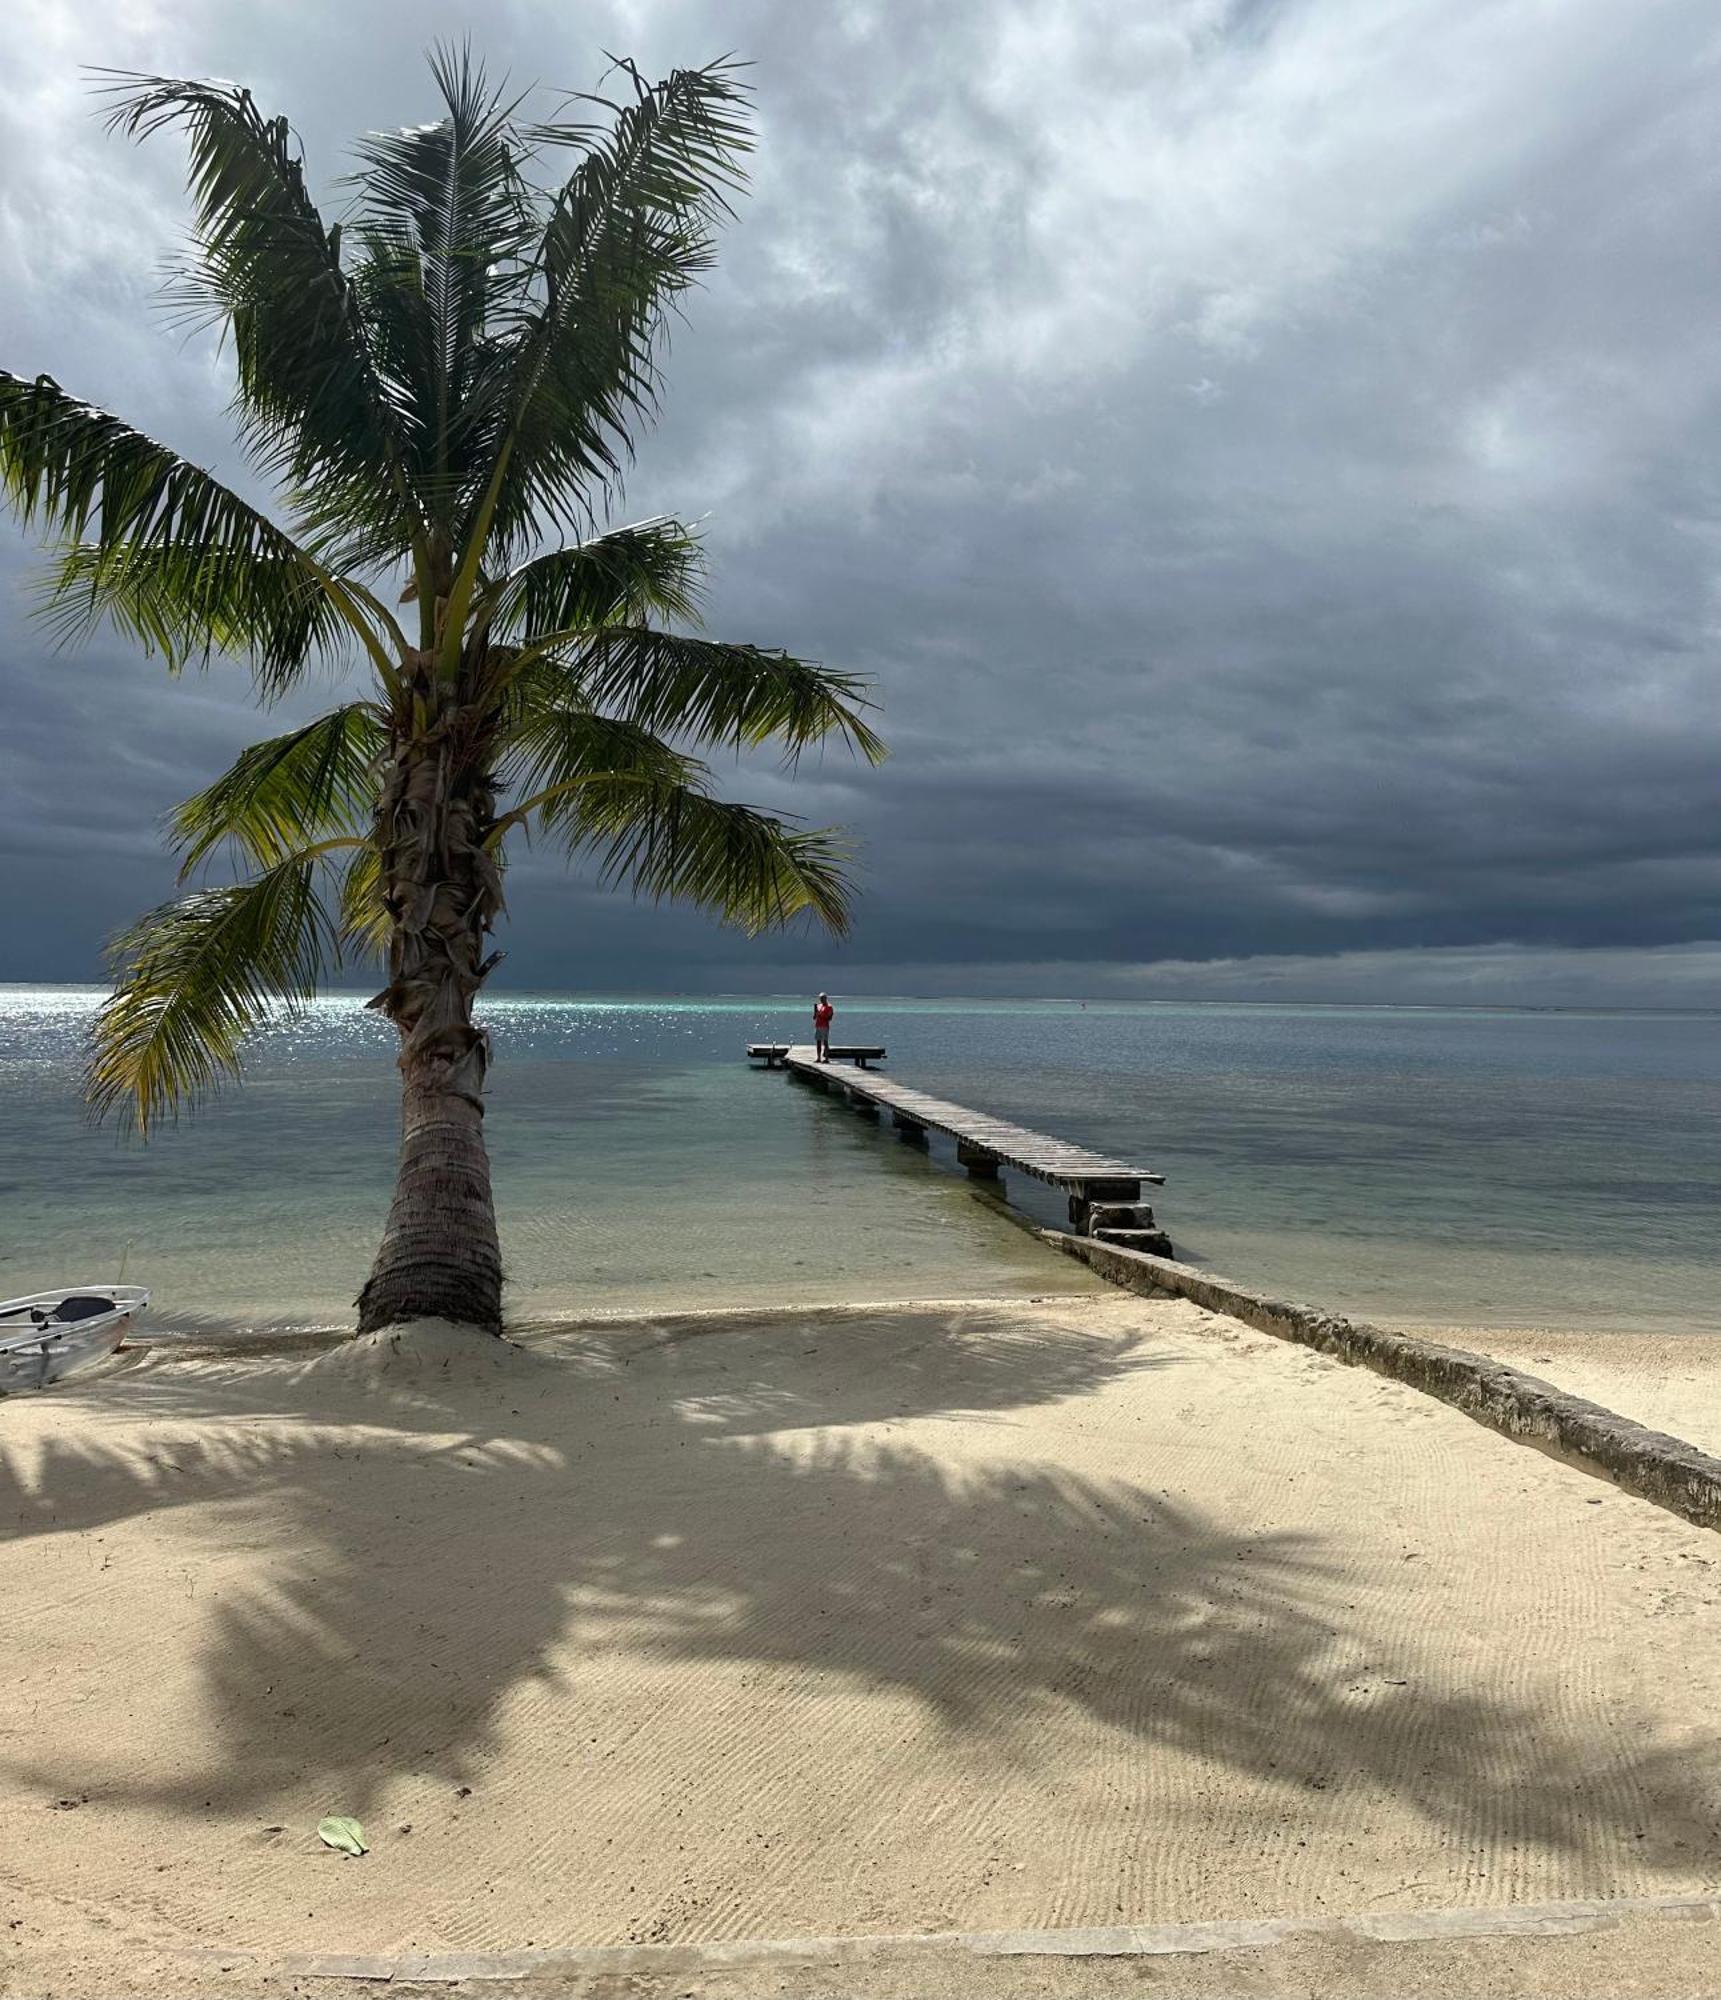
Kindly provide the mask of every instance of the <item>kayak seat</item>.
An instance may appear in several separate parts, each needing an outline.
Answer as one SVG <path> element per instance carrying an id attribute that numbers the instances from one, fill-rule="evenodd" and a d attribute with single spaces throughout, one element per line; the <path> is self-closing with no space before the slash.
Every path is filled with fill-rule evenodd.
<path id="1" fill-rule="evenodd" d="M 113 1311 L 115 1304 L 114 1299 L 90 1295 L 73 1295 L 62 1300 L 52 1316 L 63 1323 L 75 1322 Z"/>

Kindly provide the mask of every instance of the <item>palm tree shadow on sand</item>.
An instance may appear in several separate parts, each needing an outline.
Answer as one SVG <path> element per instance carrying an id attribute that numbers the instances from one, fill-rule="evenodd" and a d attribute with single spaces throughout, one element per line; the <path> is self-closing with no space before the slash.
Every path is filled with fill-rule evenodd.
<path id="1" fill-rule="evenodd" d="M 119 1435 L 53 1443 L 0 1504 L 0 1533 L 18 1536 L 79 1532 L 138 1514 L 191 1507 L 212 1553 L 242 1538 L 268 1547 L 267 1581 L 210 1605 L 200 1643 L 206 1717 L 196 1755 L 130 1797 L 177 1811 L 260 1810 L 309 1774 L 361 1815 L 403 1774 L 477 1783 L 498 1743 L 501 1704 L 528 1684 L 578 1718 L 582 1659 L 621 1645 L 661 1658 L 808 1669 L 916 1698 L 951 1729 L 1032 1765 L 1059 1710 L 1080 1709 L 1142 1746 L 1179 1748 L 1297 1796 L 1361 1783 L 1380 1788 L 1467 1837 L 1688 1874 L 1715 1840 L 1713 1801 L 1690 1752 L 1620 1755 L 1500 1693 L 1418 1688 L 1399 1640 L 1365 1628 L 1313 1542 L 1282 1534 L 1252 1540 L 1143 1486 L 988 1456 L 937 1458 L 883 1427 L 932 1415 L 1007 1427 L 1014 1412 L 1085 1396 L 1122 1373 L 1168 1365 L 1150 1350 L 1120 1338 L 1014 1338 L 1032 1316 L 1019 1311 L 819 1316 L 815 1333 L 763 1345 L 698 1329 L 588 1331 L 475 1387 L 445 1388 L 433 1375 L 353 1405 L 315 1368 L 280 1372 L 268 1403 L 257 1370 L 145 1370 L 90 1391 L 119 1422 Z M 80 1782 L 118 1801 L 94 1751 L 87 1773 L 17 1769 L 45 1790 Z M 434 1506 L 397 1526 L 405 1481 L 445 1482 Z M 123 1436 L 125 1418 L 160 1417 L 145 1449 Z M 177 1414 L 197 1423 L 164 1439 Z"/>

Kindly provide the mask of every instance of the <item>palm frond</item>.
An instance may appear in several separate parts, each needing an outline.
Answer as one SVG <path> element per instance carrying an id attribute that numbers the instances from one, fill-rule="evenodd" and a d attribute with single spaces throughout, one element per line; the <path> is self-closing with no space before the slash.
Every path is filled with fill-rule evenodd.
<path id="1" fill-rule="evenodd" d="M 48 591 L 73 632 L 83 629 L 80 604 L 94 617 L 113 614 L 124 628 L 176 662 L 222 649 L 249 655 L 265 691 L 274 695 L 292 683 L 312 654 L 336 652 L 349 631 L 375 647 L 376 631 L 309 552 L 208 473 L 107 413 L 72 398 L 48 375 L 26 381 L 0 369 L 0 480 L 21 519 L 72 545 Z"/>
<path id="2" fill-rule="evenodd" d="M 86 1096 L 99 1117 L 116 1111 L 146 1134 L 151 1123 L 202 1096 L 236 1071 L 245 1037 L 269 1020 L 278 1005 L 299 1009 L 314 996 L 323 969 L 339 955 L 337 938 L 315 890 L 315 862 L 296 855 L 247 882 L 201 890 L 157 908 L 115 939 L 110 949 L 116 986 L 97 1017 L 85 1080 Z"/>
<path id="3" fill-rule="evenodd" d="M 505 791 L 526 795 L 502 821 L 502 828 L 533 820 L 546 829 L 560 832 L 578 846 L 583 838 L 580 792 L 596 779 L 617 779 L 666 787 L 703 785 L 708 775 L 705 766 L 636 724 L 550 701 L 520 703 L 517 690 L 511 706 L 514 717 L 503 740 L 498 776 Z"/>
<path id="4" fill-rule="evenodd" d="M 664 314 L 713 262 L 713 230 L 743 179 L 742 162 L 752 143 L 746 107 L 749 94 L 732 63 L 719 62 L 648 85 L 631 65 L 620 65 L 633 86 L 630 100 L 616 107 L 612 129 L 541 127 L 536 137 L 580 145 L 583 154 L 557 196 L 534 260 L 531 295 L 518 312 L 488 379 L 499 412 L 494 461 L 507 475 L 466 530 L 469 540 L 507 556 L 525 544 L 535 527 L 590 520 L 597 491 L 609 489 L 632 454 L 635 430 L 655 415 L 658 388 L 657 347 Z"/>
<path id="5" fill-rule="evenodd" d="M 383 900 L 381 858 L 375 846 L 367 842 L 354 850 L 345 868 L 341 886 L 338 922 L 343 944 L 353 947 L 358 954 L 380 958 L 386 954 L 393 924 Z"/>
<path id="6" fill-rule="evenodd" d="M 199 221 L 195 248 L 180 272 L 174 295 L 188 318 L 230 327 L 237 366 L 239 413 L 263 464 L 301 489 L 315 490 L 323 517 L 346 517 L 370 529 L 385 518 L 396 553 L 411 547 L 416 511 L 406 478 L 410 420 L 397 384 L 385 379 L 375 363 L 353 284 L 341 265 L 340 227 L 327 228 L 309 194 L 286 118 L 264 119 L 248 90 L 226 83 L 105 71 L 110 128 L 141 139 L 170 126 L 183 128 L 190 148 L 189 186 Z"/>
<path id="7" fill-rule="evenodd" d="M 38 582 L 38 612 L 62 645 L 82 644 L 106 621 L 139 645 L 146 654 L 163 656 L 173 673 L 218 653 L 248 663 L 266 700 L 286 691 L 313 656 L 334 663 L 351 652 L 354 635 L 315 573 L 296 558 L 221 547 L 125 545 L 109 550 L 81 543 L 55 557 Z"/>
<path id="8" fill-rule="evenodd" d="M 701 552 L 697 538 L 676 520 L 664 518 L 628 525 L 536 558 L 496 582 L 476 607 L 496 637 L 531 643 L 548 634 L 583 635 L 621 620 L 636 620 L 650 613 L 678 617 L 696 616 Z"/>
<path id="9" fill-rule="evenodd" d="M 576 684 L 556 660 L 534 661 L 509 690 L 501 776 L 509 789 L 529 792 L 495 829 L 498 844 L 516 823 L 534 827 L 571 850 L 595 855 L 605 884 L 629 884 L 637 894 L 692 903 L 752 933 L 810 914 L 840 936 L 849 924 L 848 845 L 834 829 L 802 830 L 795 823 L 711 797 L 707 767 L 631 720 L 601 714 L 579 706 Z"/>
<path id="10" fill-rule="evenodd" d="M 418 483 L 433 519 L 451 532 L 459 497 L 470 488 L 483 430 L 474 438 L 469 392 L 490 309 L 531 240 L 536 213 L 519 165 L 522 143 L 511 122 L 519 103 L 491 86 L 467 49 L 439 48 L 430 60 L 447 115 L 433 123 L 368 136 L 358 147 L 360 170 L 349 178 L 359 200 L 358 229 L 365 251 L 364 292 L 413 407 L 418 449 Z"/>
<path id="11" fill-rule="evenodd" d="M 298 729 L 248 747 L 220 779 L 173 810 L 168 825 L 175 846 L 183 851 L 182 881 L 217 849 L 230 844 L 251 866 L 272 867 L 328 836 L 359 835 L 368 826 L 377 798 L 376 770 L 386 746 L 386 728 L 370 704 L 356 703 L 338 708 Z"/>
<path id="12" fill-rule="evenodd" d="M 701 742 L 745 747 L 780 741 L 791 761 L 811 745 L 835 737 L 869 762 L 877 764 L 888 752 L 864 718 L 866 680 L 775 651 L 632 626 L 597 633 L 583 655 L 581 685 L 588 702 L 652 729 L 671 729 Z"/>
<path id="13" fill-rule="evenodd" d="M 749 807 L 712 798 L 698 784 L 669 784 L 625 775 L 595 778 L 572 793 L 564 832 L 572 845 L 595 853 L 605 885 L 630 885 L 637 895 L 688 903 L 716 915 L 752 935 L 810 915 L 836 936 L 846 935 L 851 917 L 850 843 L 834 829 L 808 829 Z"/>

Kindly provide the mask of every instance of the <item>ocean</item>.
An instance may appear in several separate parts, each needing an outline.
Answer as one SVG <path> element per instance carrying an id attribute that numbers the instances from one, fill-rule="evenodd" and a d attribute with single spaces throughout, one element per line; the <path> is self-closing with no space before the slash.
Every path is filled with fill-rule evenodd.
<path id="1" fill-rule="evenodd" d="M 887 1072 L 960 1102 L 1156 1166 L 1168 1181 L 1152 1198 L 1181 1256 L 1261 1287 L 1398 1324 L 1710 1333 L 1721 1330 L 1721 1016 L 1400 1008 L 842 999 L 836 1037 L 889 1045 Z M 1082 1269 L 1049 1256 L 970 1187 L 941 1141 L 922 1155 L 840 1107 L 742 1059 L 748 1040 L 807 1038 L 805 998 L 592 998 L 496 995 L 483 1010 L 496 1051 L 488 1122 L 511 1311 L 521 1317 L 774 1303 L 1008 1296 L 1082 1288 Z M 244 1084 L 142 1145 L 88 1125 L 76 1092 L 83 1038 L 99 996 L 89 988 L 0 986 L 0 1296 L 121 1275 L 154 1289 L 153 1330 L 243 1331 L 340 1324 L 365 1275 L 389 1200 L 397 1109 L 391 1032 L 353 996 L 331 996 L 259 1040 Z M 1061 1221 L 1062 1198 L 1016 1176 L 1010 1196 L 1038 1219 Z"/>

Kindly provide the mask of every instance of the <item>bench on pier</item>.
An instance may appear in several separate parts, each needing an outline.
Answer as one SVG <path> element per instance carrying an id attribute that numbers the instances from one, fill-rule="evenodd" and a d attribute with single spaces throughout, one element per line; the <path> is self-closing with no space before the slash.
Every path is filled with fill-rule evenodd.
<path id="1" fill-rule="evenodd" d="M 1132 1204 L 1139 1201 L 1142 1183 L 1164 1184 L 1160 1173 L 956 1105 L 892 1080 L 816 1062 L 813 1048 L 794 1045 L 770 1066 L 786 1068 L 792 1077 L 843 1095 L 853 1107 L 874 1118 L 887 1109 L 903 1137 L 917 1140 L 933 1129 L 956 1140 L 958 1160 L 975 1178 L 996 1179 L 1005 1166 L 1070 1193 L 1074 1221 L 1078 1205 L 1085 1214 L 1095 1204 Z"/>
<path id="2" fill-rule="evenodd" d="M 886 1048 L 881 1045 L 833 1044 L 828 1048 L 832 1061 L 848 1061 L 865 1069 L 871 1062 L 886 1059 Z M 791 1054 L 801 1053 L 811 1060 L 814 1052 L 810 1047 L 803 1050 L 787 1044 L 761 1044 L 747 1045 L 747 1054 L 750 1059 L 763 1062 L 767 1068 L 782 1068 Z"/>

